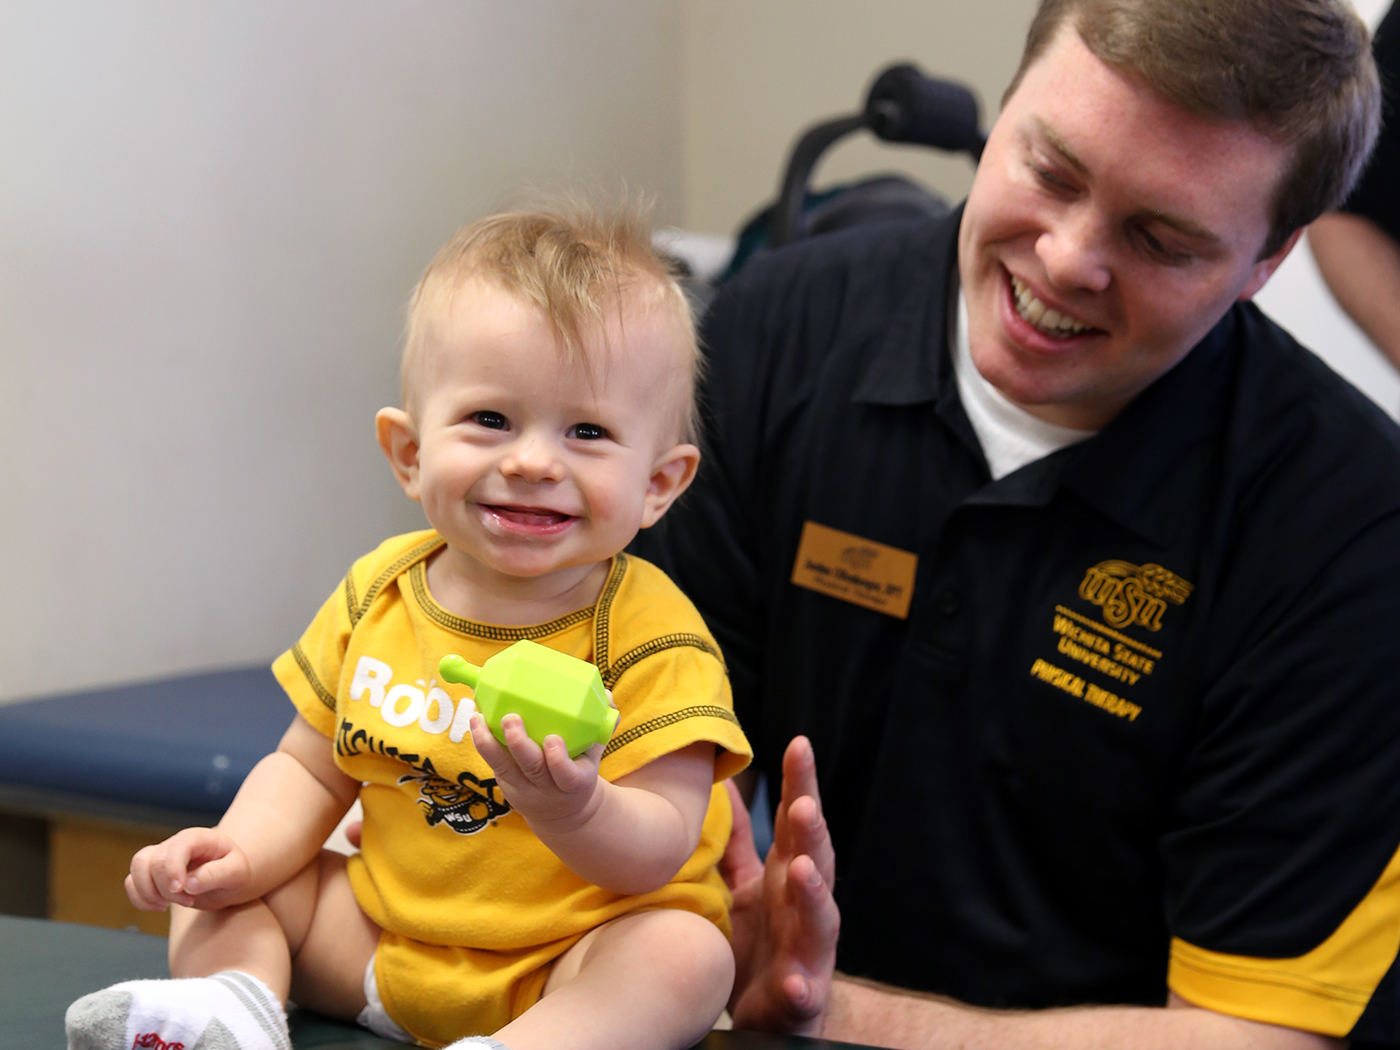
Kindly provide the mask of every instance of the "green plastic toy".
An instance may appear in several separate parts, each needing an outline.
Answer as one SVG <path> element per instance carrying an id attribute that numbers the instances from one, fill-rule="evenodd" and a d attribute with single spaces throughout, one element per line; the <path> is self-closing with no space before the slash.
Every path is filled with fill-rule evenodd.
<path id="1" fill-rule="evenodd" d="M 456 654 L 445 656 L 439 663 L 439 675 L 446 680 L 472 687 L 475 704 L 498 742 L 505 743 L 501 722 L 506 713 L 520 714 L 529 737 L 542 745 L 546 735 L 558 735 L 565 741 L 570 757 L 576 757 L 596 743 L 606 744 L 618 723 L 619 712 L 611 706 L 597 668 L 593 664 L 527 640 L 520 640 L 487 660 L 480 668 Z"/>

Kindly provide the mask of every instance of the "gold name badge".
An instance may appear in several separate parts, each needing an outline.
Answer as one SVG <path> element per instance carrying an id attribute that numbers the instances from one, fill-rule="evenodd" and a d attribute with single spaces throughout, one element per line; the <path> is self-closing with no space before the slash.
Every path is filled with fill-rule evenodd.
<path id="1" fill-rule="evenodd" d="M 910 552 L 808 521 L 804 525 L 791 579 L 793 584 L 901 619 L 907 618 L 914 586 L 917 556 Z"/>

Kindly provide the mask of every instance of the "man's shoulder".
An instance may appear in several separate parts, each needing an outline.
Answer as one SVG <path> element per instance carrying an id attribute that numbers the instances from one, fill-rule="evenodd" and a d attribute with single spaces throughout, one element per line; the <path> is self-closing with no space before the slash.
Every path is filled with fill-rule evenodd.
<path id="1" fill-rule="evenodd" d="M 940 218 L 871 223 L 817 236 L 757 255 L 741 272 L 722 287 L 716 300 L 722 311 L 726 301 L 757 305 L 773 321 L 791 324 L 808 308 L 826 312 L 843 305 L 871 316 L 888 311 L 914 282 L 926 281 L 934 271 L 946 275 L 961 209 Z"/>
<path id="2" fill-rule="evenodd" d="M 1240 304 L 1234 309 L 1239 363 L 1228 438 L 1242 450 L 1249 446 L 1324 472 L 1339 470 L 1390 505 L 1400 507 L 1400 427 L 1378 406 L 1253 304 Z"/>
<path id="3" fill-rule="evenodd" d="M 1238 354 L 1227 408 L 1213 452 L 1217 482 L 1204 510 L 1229 537 L 1240 578 L 1258 582 L 1267 575 L 1287 593 L 1303 593 L 1344 551 L 1381 548 L 1392 552 L 1382 557 L 1400 560 L 1400 427 L 1366 397 L 1251 304 L 1234 309 L 1234 341 Z"/>
<path id="4" fill-rule="evenodd" d="M 944 327 L 950 270 L 955 264 L 959 211 L 938 219 L 871 224 L 815 237 L 760 256 L 718 292 L 702 327 L 702 340 L 711 363 L 708 393 L 710 401 L 728 406 L 753 404 L 774 398 L 781 403 L 805 400 L 820 377 L 833 378 L 829 365 L 835 358 L 846 361 L 839 381 L 854 383 L 875 359 L 893 353 L 901 357 L 936 344 Z"/>

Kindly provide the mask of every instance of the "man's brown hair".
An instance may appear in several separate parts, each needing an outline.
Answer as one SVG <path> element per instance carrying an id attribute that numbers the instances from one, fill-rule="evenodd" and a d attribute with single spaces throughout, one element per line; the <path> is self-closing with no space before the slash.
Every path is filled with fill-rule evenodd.
<path id="1" fill-rule="evenodd" d="M 646 204 L 628 203 L 606 212 L 573 200 L 539 208 L 495 214 L 461 228 L 435 256 L 420 280 L 410 301 L 401 371 L 401 392 L 405 408 L 412 412 L 413 381 L 433 325 L 440 323 L 453 297 L 469 279 L 483 279 L 541 310 L 555 333 L 565 363 L 585 362 L 587 335 L 603 332 L 606 312 L 628 306 L 671 313 L 679 336 L 678 425 L 683 441 L 694 441 L 698 428 L 694 393 L 702 363 L 689 302 L 665 258 L 654 249 Z"/>
<path id="2" fill-rule="evenodd" d="M 1380 90 L 1366 27 L 1345 0 L 1042 0 L 1030 27 L 1020 66 L 1005 97 L 1014 93 L 1024 74 L 1068 21 L 1091 52 L 1108 65 L 1136 73 L 1163 97 L 1195 114 L 1218 120 L 1246 122 L 1268 138 L 1292 148 L 1293 154 L 1270 201 L 1270 230 L 1260 258 L 1275 254 L 1293 232 L 1345 200 L 1369 156 L 1380 126 Z"/>

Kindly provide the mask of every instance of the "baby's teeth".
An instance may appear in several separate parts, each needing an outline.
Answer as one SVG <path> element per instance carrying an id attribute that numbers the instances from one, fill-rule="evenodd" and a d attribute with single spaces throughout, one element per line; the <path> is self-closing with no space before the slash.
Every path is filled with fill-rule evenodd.
<path id="1" fill-rule="evenodd" d="M 1057 328 L 1061 326 L 1061 316 L 1054 308 L 1045 310 L 1040 319 L 1040 323 L 1043 327 L 1050 328 Z"/>
<path id="2" fill-rule="evenodd" d="M 1033 323 L 1038 324 L 1045 311 L 1044 305 L 1037 299 L 1032 299 L 1025 309 L 1028 319 Z"/>

